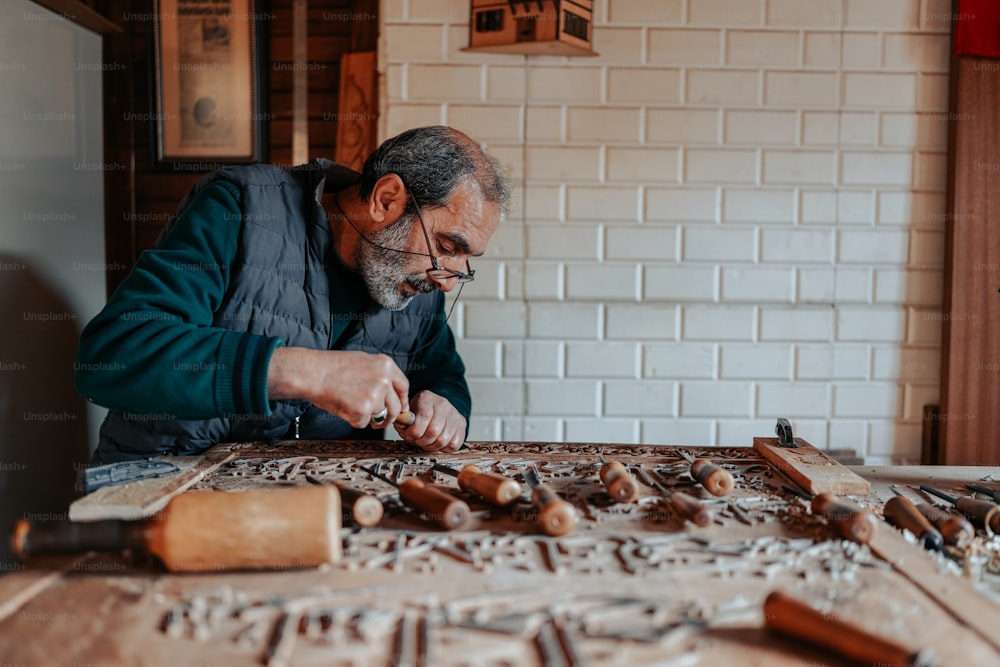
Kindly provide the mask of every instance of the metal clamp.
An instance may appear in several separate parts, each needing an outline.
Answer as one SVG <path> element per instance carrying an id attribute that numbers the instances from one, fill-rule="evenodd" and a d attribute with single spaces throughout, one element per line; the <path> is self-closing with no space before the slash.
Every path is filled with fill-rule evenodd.
<path id="1" fill-rule="evenodd" d="M 799 446 L 795 441 L 791 424 L 787 419 L 778 417 L 775 431 L 778 437 L 778 444 L 783 447 L 790 448 L 796 448 Z"/>

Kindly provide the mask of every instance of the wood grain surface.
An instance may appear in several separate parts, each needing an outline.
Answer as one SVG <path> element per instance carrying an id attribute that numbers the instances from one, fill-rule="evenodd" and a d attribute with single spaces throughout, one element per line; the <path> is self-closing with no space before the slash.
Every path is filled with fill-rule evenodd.
<path id="1" fill-rule="evenodd" d="M 233 458 L 193 485 L 191 490 L 305 486 L 308 478 L 340 482 L 380 497 L 386 510 L 381 524 L 370 528 L 344 527 L 341 562 L 318 568 L 272 572 L 170 575 L 154 562 L 94 556 L 61 571 L 33 565 L 5 579 L 38 587 L 13 599 L 0 623 L 0 658 L 9 663 L 34 664 L 100 663 L 150 665 L 466 665 L 738 665 L 756 666 L 847 665 L 822 649 L 765 631 L 763 601 L 777 589 L 911 650 L 932 650 L 944 664 L 1000 664 L 1000 653 L 988 630 L 1000 625 L 1000 609 L 989 591 L 978 590 L 946 556 L 928 553 L 881 521 L 871 547 L 832 538 L 827 522 L 810 514 L 808 502 L 780 491 L 788 479 L 752 448 L 683 447 L 691 456 L 707 456 L 732 474 L 737 485 L 727 498 L 715 498 L 693 480 L 678 448 L 587 443 L 470 443 L 470 449 L 438 457 L 396 443 L 287 441 L 228 445 Z M 468 463 L 523 483 L 525 467 L 535 465 L 541 479 L 581 513 L 576 531 L 553 538 L 541 532 L 527 492 L 510 507 L 497 507 L 458 487 L 456 478 L 431 471 L 433 462 L 459 469 Z M 438 486 L 468 503 L 473 517 L 465 530 L 445 531 L 401 504 L 396 489 L 359 469 L 376 465 L 381 474 L 398 482 L 412 477 Z M 622 461 L 640 487 L 636 503 L 614 503 L 599 477 L 605 461 Z M 673 514 L 658 487 L 695 496 L 715 517 L 702 529 Z M 889 493 L 884 469 L 854 468 L 854 472 L 876 482 L 871 493 L 854 499 L 877 513 Z M 918 469 L 944 489 L 983 477 L 981 470 Z"/>

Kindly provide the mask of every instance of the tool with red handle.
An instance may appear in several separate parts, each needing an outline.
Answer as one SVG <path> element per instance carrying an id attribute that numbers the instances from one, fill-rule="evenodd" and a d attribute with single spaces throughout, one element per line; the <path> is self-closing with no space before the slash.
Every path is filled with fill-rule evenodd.
<path id="1" fill-rule="evenodd" d="M 939 661 L 930 650 L 915 651 L 888 639 L 871 633 L 851 623 L 821 612 L 806 603 L 779 591 L 774 591 L 766 597 L 763 607 L 765 627 L 772 632 L 811 644 L 845 658 L 867 665 L 905 665 L 911 667 L 937 667 Z"/>
<path id="2" fill-rule="evenodd" d="M 361 466 L 361 469 L 373 476 L 397 488 L 401 499 L 403 503 L 423 514 L 427 519 L 445 529 L 450 530 L 461 528 L 469 520 L 470 512 L 468 505 L 463 501 L 433 486 L 414 478 L 398 483 L 380 474 L 375 470 Z"/>
<path id="3" fill-rule="evenodd" d="M 878 521 L 873 513 L 851 502 L 828 493 L 814 495 L 783 484 L 782 489 L 792 494 L 810 501 L 811 512 L 815 515 L 824 517 L 843 539 L 862 544 L 869 544 L 877 529 Z"/>
<path id="4" fill-rule="evenodd" d="M 485 472 L 476 465 L 466 465 L 459 471 L 442 464 L 436 463 L 432 465 L 432 470 L 456 477 L 460 488 L 478 495 L 490 503 L 499 506 L 506 506 L 517 500 L 522 494 L 521 484 L 511 478 L 496 474 Z"/>
<path id="5" fill-rule="evenodd" d="M 617 502 L 627 504 L 635 502 L 639 495 L 639 487 L 634 478 L 628 471 L 625 465 L 618 461 L 604 462 L 602 457 L 602 464 L 599 470 L 599 476 L 610 497 Z"/>
<path id="6" fill-rule="evenodd" d="M 728 495 L 734 487 L 735 483 L 731 474 L 706 458 L 701 457 L 696 458 L 684 451 L 680 451 L 681 456 L 690 463 L 690 474 L 697 481 L 710 493 L 715 496 L 720 497 Z"/>
<path id="7" fill-rule="evenodd" d="M 898 528 L 907 530 L 917 537 L 925 549 L 939 551 L 944 547 L 944 539 L 942 535 L 917 508 L 913 502 L 894 489 L 891 489 L 896 495 L 884 503 L 883 510 L 883 516 L 887 522 Z"/>
<path id="8" fill-rule="evenodd" d="M 570 503 L 559 497 L 555 490 L 540 480 L 540 476 L 536 467 L 532 465 L 524 470 L 525 479 L 532 488 L 532 502 L 538 514 L 538 522 L 542 530 L 546 535 L 558 537 L 572 532 L 578 521 L 578 514 L 576 508 Z"/>
<path id="9" fill-rule="evenodd" d="M 949 502 L 954 506 L 976 525 L 991 534 L 1000 533 L 1000 506 L 989 501 L 964 497 L 955 497 L 925 485 L 920 485 L 919 489 Z"/>
<path id="10" fill-rule="evenodd" d="M 703 504 L 693 497 L 683 492 L 670 490 L 661 483 L 651 479 L 654 486 L 664 497 L 667 501 L 668 505 L 676 514 L 700 527 L 706 527 L 715 520 L 714 514 Z M 660 477 L 660 473 L 654 471 L 656 475 Z"/>

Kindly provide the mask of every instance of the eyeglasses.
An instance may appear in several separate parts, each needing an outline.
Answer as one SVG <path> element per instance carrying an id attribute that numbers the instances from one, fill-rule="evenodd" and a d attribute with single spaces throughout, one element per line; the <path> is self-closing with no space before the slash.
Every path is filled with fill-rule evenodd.
<path id="1" fill-rule="evenodd" d="M 472 269 L 468 259 L 466 259 L 467 274 L 440 266 L 438 257 L 434 256 L 431 243 L 431 239 L 423 219 L 421 209 L 416 198 L 407 187 L 407 192 L 413 202 L 426 241 L 428 252 L 427 256 L 431 258 L 432 268 L 425 270 L 430 279 L 440 280 L 457 279 L 458 282 L 463 283 L 474 280 L 475 270 Z M 409 253 L 412 254 L 418 254 L 423 255 L 423 253 Z"/>
<path id="2" fill-rule="evenodd" d="M 431 258 L 432 268 L 425 270 L 428 277 L 435 280 L 442 280 L 457 279 L 457 283 L 465 283 L 474 280 L 475 272 L 471 267 L 468 259 L 466 259 L 467 274 L 440 266 L 438 257 L 434 256 L 431 244 L 431 239 L 423 219 L 421 209 L 413 193 L 404 185 L 408 195 L 412 200 L 417 213 L 417 217 L 425 237 L 428 253 L 422 253 L 394 248 L 390 248 L 374 242 L 362 233 L 345 213 L 335 197 L 334 203 L 340 214 L 358 234 L 360 238 L 374 247 L 394 252 L 423 256 Z"/>

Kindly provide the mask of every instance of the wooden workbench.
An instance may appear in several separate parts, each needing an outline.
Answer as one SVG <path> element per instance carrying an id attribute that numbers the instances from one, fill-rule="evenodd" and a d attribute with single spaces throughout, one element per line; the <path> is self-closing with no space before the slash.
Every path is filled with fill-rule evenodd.
<path id="1" fill-rule="evenodd" d="M 340 479 L 386 497 L 387 516 L 377 528 L 344 528 L 342 562 L 310 570 L 171 575 L 149 560 L 108 555 L 42 560 L 0 579 L 0 664 L 41 665 L 496 665 L 844 665 L 844 661 L 763 631 L 762 602 L 770 591 L 783 590 L 914 649 L 931 649 L 944 664 L 1000 664 L 1000 608 L 994 598 L 989 562 L 965 572 L 941 554 L 929 554 L 884 523 L 870 547 L 830 538 L 827 526 L 779 488 L 790 481 L 753 448 L 683 448 L 690 453 L 710 455 L 734 474 L 738 485 L 728 499 L 714 499 L 692 481 L 676 448 L 584 444 L 474 443 L 460 453 L 434 457 L 395 443 L 289 442 L 225 445 L 205 459 L 182 461 L 179 476 L 102 490 L 75 505 L 75 513 L 98 519 L 101 505 L 120 513 L 158 511 L 169 493 L 304 484 L 306 474 L 322 480 Z M 470 463 L 521 479 L 525 465 L 535 464 L 543 479 L 583 511 L 574 533 L 556 539 L 539 533 L 527 502 L 510 509 L 490 508 L 455 487 L 455 479 L 428 471 L 434 461 L 457 467 Z M 399 480 L 414 476 L 449 488 L 472 506 L 473 520 L 466 529 L 448 533 L 435 528 L 392 501 L 393 489 L 358 469 L 380 463 L 382 473 Z M 702 529 L 666 512 L 661 493 L 645 482 L 637 504 L 612 504 L 597 476 L 601 459 L 622 461 L 671 488 L 697 495 L 713 510 L 717 521 Z M 852 468 L 873 486 L 870 494 L 854 498 L 878 511 L 892 484 L 932 483 L 944 490 L 987 477 L 995 468 Z"/>

